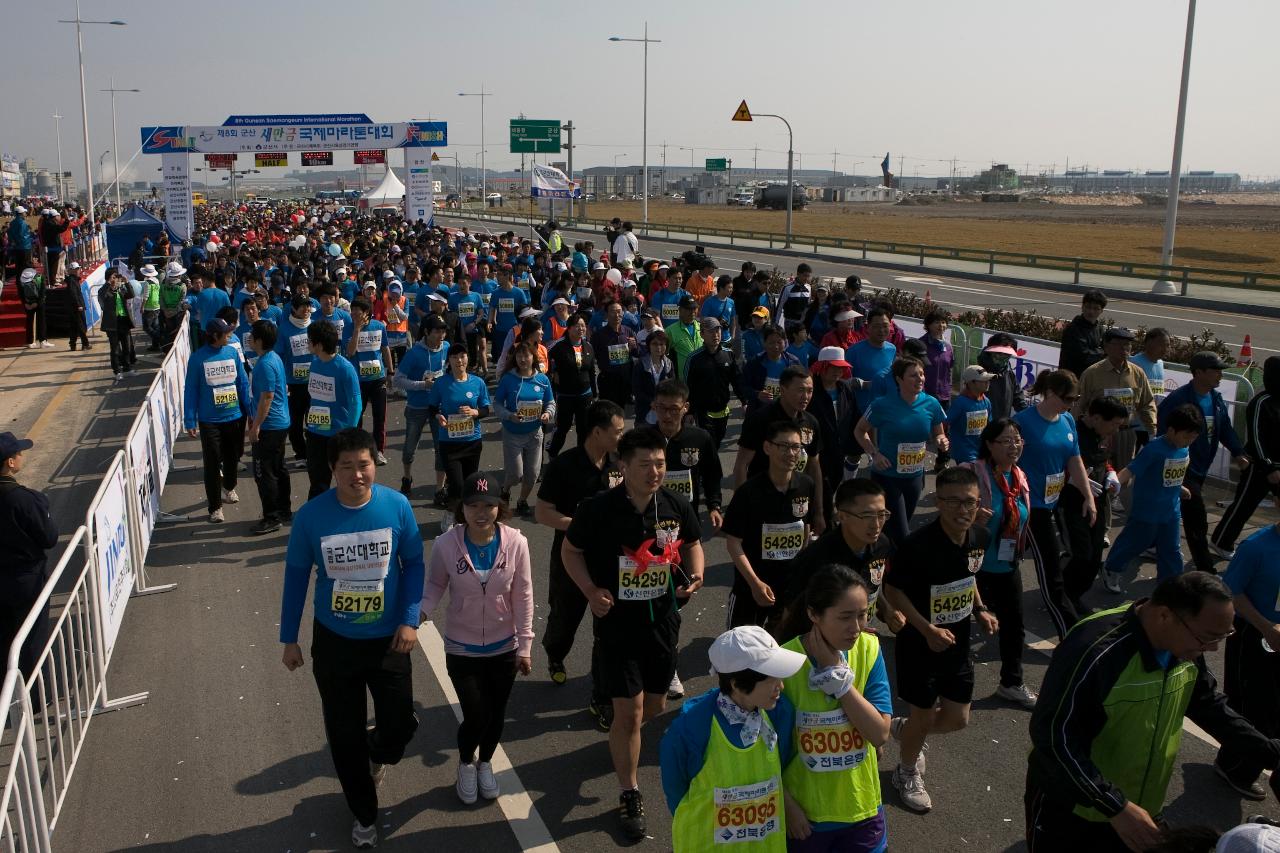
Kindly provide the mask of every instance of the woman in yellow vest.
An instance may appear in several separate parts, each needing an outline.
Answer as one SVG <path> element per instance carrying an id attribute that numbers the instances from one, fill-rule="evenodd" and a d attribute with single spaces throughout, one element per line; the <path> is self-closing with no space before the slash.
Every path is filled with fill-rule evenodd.
<path id="1" fill-rule="evenodd" d="M 783 679 L 795 673 L 805 662 L 803 654 L 780 648 L 771 636 L 758 626 L 742 626 L 720 635 L 707 652 L 721 686 L 684 703 L 681 713 L 663 736 L 660 761 L 664 791 L 674 818 L 672 829 L 674 853 L 747 853 L 783 853 L 787 848 L 781 772 L 792 755 L 793 710 L 782 694 Z"/>
<path id="2" fill-rule="evenodd" d="M 788 610 L 776 634 L 785 641 L 781 648 L 805 654 L 805 661 L 798 671 L 784 680 L 783 697 L 791 702 L 795 712 L 794 755 L 784 767 L 786 822 L 789 853 L 879 853 L 886 849 L 887 841 L 877 764 L 877 750 L 889 739 L 892 699 L 886 668 L 875 632 L 866 631 L 869 611 L 867 583 L 851 567 L 828 564 L 813 575 L 800 598 Z"/>

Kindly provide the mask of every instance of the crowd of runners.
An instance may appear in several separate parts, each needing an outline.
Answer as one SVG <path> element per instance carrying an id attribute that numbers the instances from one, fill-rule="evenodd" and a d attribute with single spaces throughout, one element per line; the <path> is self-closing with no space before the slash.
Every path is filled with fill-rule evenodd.
<path id="1" fill-rule="evenodd" d="M 1235 544 L 1261 499 L 1280 490 L 1280 359 L 1270 359 L 1242 442 L 1217 387 L 1228 364 L 1209 351 L 1191 358 L 1189 384 L 1166 394 L 1162 358 L 1169 334 L 1102 325 L 1106 295 L 1090 291 L 1063 341 L 1063 363 L 1024 389 L 1010 367 L 1018 341 L 997 332 L 971 364 L 956 364 L 943 310 L 928 313 L 923 338 L 906 338 L 890 304 L 863 290 L 859 276 L 821 281 L 804 262 L 782 279 L 748 263 L 727 275 L 699 247 L 672 258 L 647 258 L 629 223 L 616 222 L 596 241 L 570 243 L 550 221 L 533 240 L 294 207 L 279 211 L 200 207 L 197 240 L 129 271 L 154 294 L 146 321 L 156 349 L 170 346 L 185 313 L 199 341 L 188 365 L 184 427 L 201 442 L 209 523 L 224 523 L 223 504 L 241 501 L 236 478 L 247 441 L 262 512 L 254 534 L 289 530 L 280 637 L 290 671 L 304 664 L 298 634 L 309 589 L 314 600 L 312 663 L 335 767 L 353 816 L 352 844 L 376 845 L 377 787 L 415 733 L 409 656 L 422 620 L 437 620 L 462 710 L 456 792 L 464 804 L 501 794 L 492 765 L 516 674 L 531 674 L 533 641 L 542 642 L 552 682 L 567 682 L 566 661 L 586 611 L 593 617 L 590 712 L 609 739 L 623 835 L 640 840 L 654 814 L 637 785 L 645 726 L 685 693 L 676 667 L 682 608 L 705 583 L 704 541 L 722 534 L 733 566 L 727 626 L 708 652 L 719 686 L 686 702 L 661 739 L 661 775 L 676 850 L 880 851 L 889 843 L 878 770 L 884 765 L 905 808 L 930 811 L 925 747 L 966 726 L 974 688 L 971 633 L 996 635 L 1001 663 L 998 698 L 1031 713 L 1025 828 L 1030 851 L 1200 849 L 1159 820 L 1185 714 L 1220 740 L 1217 773 L 1244 798 L 1265 799 L 1263 774 L 1280 756 L 1280 529 L 1270 526 Z M 1060 643 L 1038 696 L 1024 678 L 1023 558 L 1030 559 Z M 1222 446 L 1243 472 L 1234 502 L 1210 536 L 1202 489 Z M 103 314 L 127 321 L 127 271 L 110 270 Z M 1155 592 L 1135 602 L 1124 595 L 1144 554 L 1158 565 Z M 551 553 L 532 553 L 512 514 L 555 530 Z M 441 533 L 425 545 L 412 505 L 428 501 L 445 512 Z M 480 471 L 482 442 L 499 434 L 503 470 Z M 404 444 L 388 446 L 387 406 L 403 404 Z M 1226 643 L 1225 697 L 1202 659 Z M 535 595 L 551 605 L 541 638 L 532 627 Z M 532 561 L 550 562 L 549 588 L 533 589 Z M 305 471 L 307 501 L 295 496 L 290 470 Z M 376 483 L 382 465 L 399 474 L 399 490 Z M 1084 601 L 1090 591 L 1115 605 L 1098 611 Z M 113 337 L 112 367 L 130 362 Z M 937 514 L 912 522 L 925 497 Z M 893 643 L 892 682 L 881 642 Z M 377 724 L 365 729 L 370 694 Z"/>

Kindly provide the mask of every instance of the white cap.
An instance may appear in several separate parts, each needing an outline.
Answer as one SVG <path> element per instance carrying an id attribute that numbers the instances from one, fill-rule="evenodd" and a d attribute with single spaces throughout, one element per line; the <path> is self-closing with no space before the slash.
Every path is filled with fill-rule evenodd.
<path id="1" fill-rule="evenodd" d="M 602 262 L 596 261 L 592 267 L 592 270 L 604 270 L 608 267 Z"/>
<path id="2" fill-rule="evenodd" d="M 1214 853 L 1280 853 L 1280 828 L 1263 823 L 1248 823 L 1235 827 L 1220 837 Z"/>
<path id="3" fill-rule="evenodd" d="M 68 270 L 79 270 L 81 265 L 77 262 L 73 261 L 68 264 Z"/>
<path id="4" fill-rule="evenodd" d="M 395 273 L 391 270 L 385 270 L 382 275 L 384 280 L 389 280 L 395 278 Z"/>
<path id="5" fill-rule="evenodd" d="M 551 304 L 553 308 L 559 305 L 571 306 L 571 303 L 567 300 L 561 297 L 554 300 Z"/>
<path id="6" fill-rule="evenodd" d="M 851 309 L 847 309 L 835 315 L 834 319 L 836 322 L 840 322 L 848 320 L 852 320 L 862 316 L 862 314 Z"/>
<path id="7" fill-rule="evenodd" d="M 966 383 L 976 381 L 989 381 L 996 378 L 996 374 L 990 373 L 980 366 L 975 364 L 966 367 L 962 373 L 962 381 Z"/>
<path id="8" fill-rule="evenodd" d="M 37 274 L 35 268 L 25 268 L 20 275 L 20 283 L 27 283 L 33 281 Z"/>
<path id="9" fill-rule="evenodd" d="M 540 312 L 531 306 L 526 306 L 521 311 L 519 315 L 518 315 L 520 319 L 525 319 L 531 317 L 536 317 L 540 316 Z"/>
<path id="10" fill-rule="evenodd" d="M 447 304 L 448 300 L 442 295 L 437 292 L 432 292 L 427 295 L 427 299 L 430 301 L 435 301 Z"/>
<path id="11" fill-rule="evenodd" d="M 710 646 L 708 653 L 713 673 L 722 674 L 751 670 L 766 676 L 778 678 L 785 678 L 797 672 L 805 662 L 805 655 L 781 648 L 770 634 L 760 626 L 742 626 L 723 633 Z"/>
<path id="12" fill-rule="evenodd" d="M 28 213 L 28 209 L 26 207 L 19 205 L 16 209 L 17 214 L 24 214 Z"/>
<path id="13" fill-rule="evenodd" d="M 552 268 L 558 271 L 567 271 L 568 267 L 562 262 L 556 262 Z"/>
<path id="14" fill-rule="evenodd" d="M 139 274 L 143 279 L 155 278 L 157 275 L 157 271 L 153 264 L 146 264 L 140 269 Z"/>
<path id="15" fill-rule="evenodd" d="M 348 271 L 346 267 L 338 267 L 334 272 L 335 275 L 345 277 Z"/>

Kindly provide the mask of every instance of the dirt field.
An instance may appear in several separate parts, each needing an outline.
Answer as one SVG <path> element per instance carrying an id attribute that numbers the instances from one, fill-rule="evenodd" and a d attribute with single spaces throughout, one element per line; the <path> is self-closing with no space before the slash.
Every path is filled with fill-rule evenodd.
<path id="1" fill-rule="evenodd" d="M 1162 239 L 1164 204 L 1146 203 L 1134 196 L 1098 198 L 1094 204 L 1072 203 L 983 203 L 979 201 L 937 201 L 927 204 L 815 204 L 794 213 L 793 233 L 1075 257 L 1158 263 Z M 1220 200 L 1210 196 L 1185 199 L 1180 204 L 1175 261 L 1191 266 L 1216 267 L 1280 274 L 1280 206 L 1241 203 L 1238 196 Z M 704 207 L 657 199 L 650 201 L 650 220 L 655 223 L 696 224 L 712 227 L 782 233 L 785 229 L 785 213 L 724 206 Z M 640 202 L 599 202 L 588 205 L 590 218 L 618 217 L 640 221 Z"/>

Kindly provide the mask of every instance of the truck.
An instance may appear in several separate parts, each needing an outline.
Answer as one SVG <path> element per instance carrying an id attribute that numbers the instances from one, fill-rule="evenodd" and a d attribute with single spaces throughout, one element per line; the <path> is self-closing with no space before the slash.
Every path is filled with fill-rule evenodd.
<path id="1" fill-rule="evenodd" d="M 769 208 L 775 210 L 784 210 L 787 205 L 787 187 L 782 184 L 770 184 L 757 191 L 755 198 L 755 206 L 759 209 Z M 796 184 L 792 186 L 793 209 L 803 209 L 807 204 L 809 199 L 803 186 Z"/>

